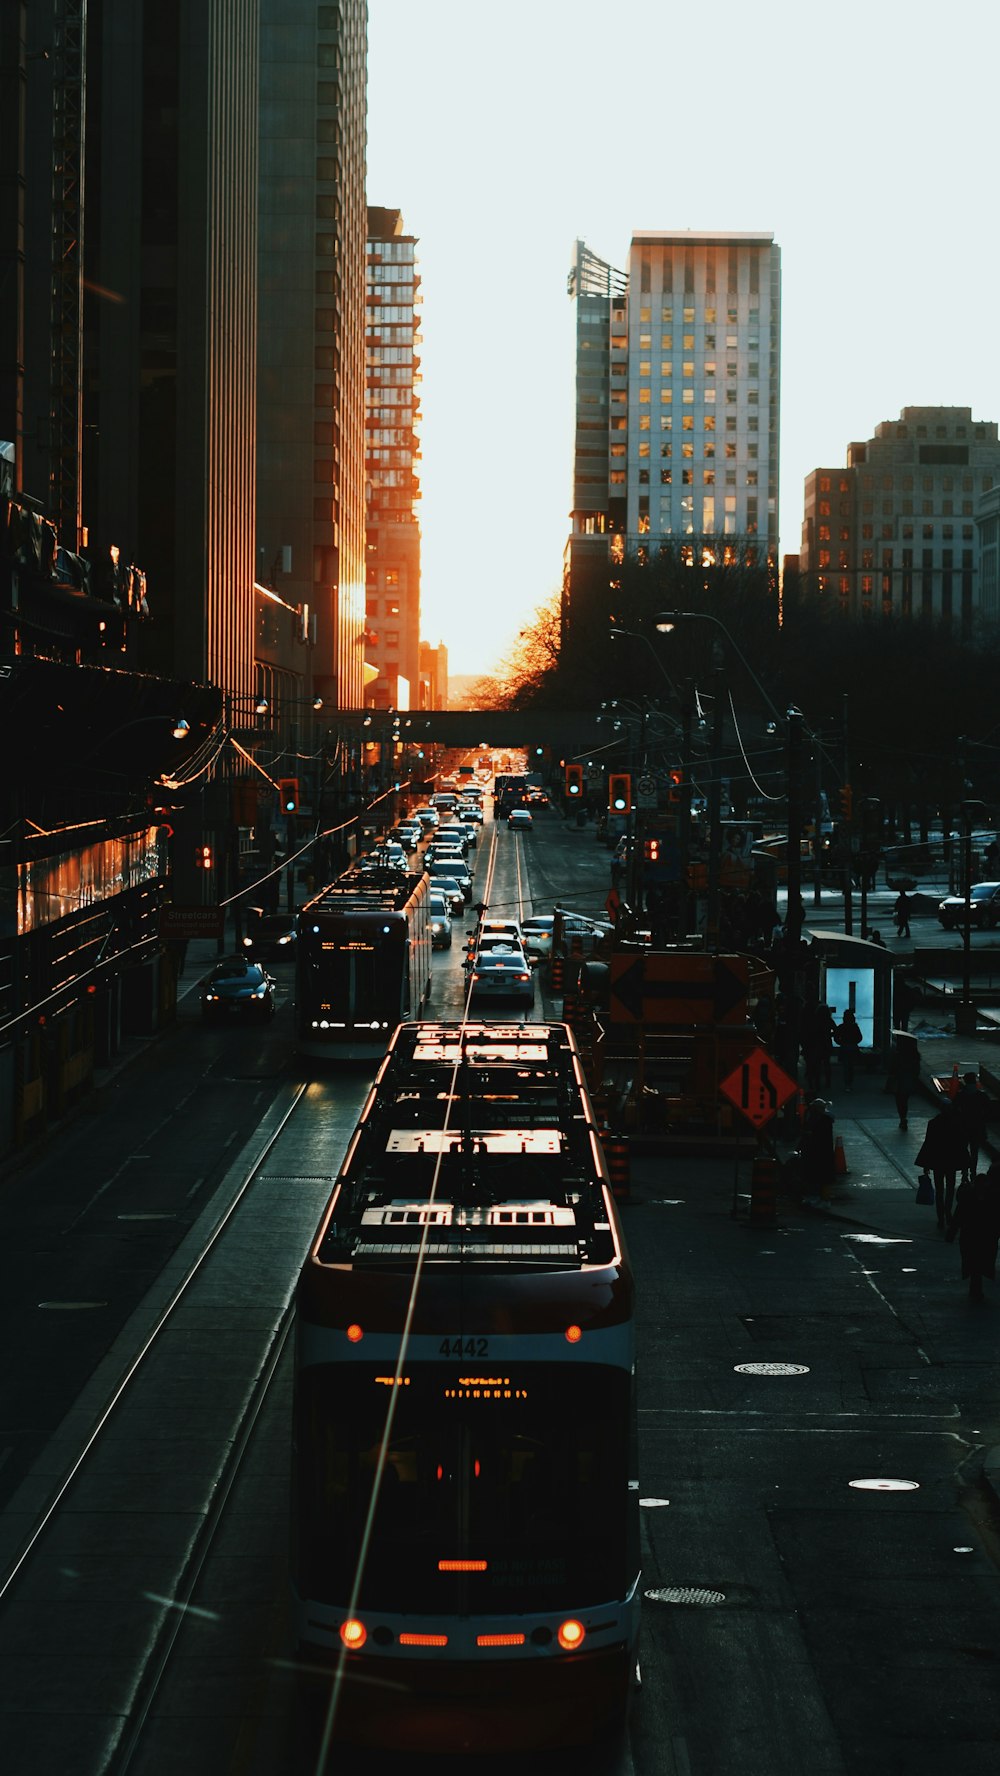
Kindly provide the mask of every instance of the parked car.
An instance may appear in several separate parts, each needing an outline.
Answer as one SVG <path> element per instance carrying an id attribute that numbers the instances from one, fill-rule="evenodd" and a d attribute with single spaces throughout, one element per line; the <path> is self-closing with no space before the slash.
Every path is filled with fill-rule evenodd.
<path id="1" fill-rule="evenodd" d="M 448 898 L 443 891 L 431 890 L 429 898 L 430 924 L 433 950 L 451 948 L 453 940 L 451 908 Z"/>
<path id="2" fill-rule="evenodd" d="M 241 1017 L 269 1020 L 275 1013 L 274 980 L 261 965 L 241 955 L 221 959 L 202 983 L 201 994 L 202 1017 L 204 1022 Z"/>
<path id="3" fill-rule="evenodd" d="M 521 807 L 516 807 L 511 809 L 507 816 L 507 824 L 509 828 L 519 832 L 530 832 L 533 826 L 533 819 L 529 809 Z"/>
<path id="4" fill-rule="evenodd" d="M 969 909 L 970 924 L 977 928 L 994 928 L 1000 919 L 1000 882 L 981 882 L 974 885 L 971 890 Z M 954 929 L 964 924 L 966 903 L 964 895 L 949 895 L 938 906 L 938 918 L 944 929 Z"/>
<path id="5" fill-rule="evenodd" d="M 246 930 L 242 940 L 244 955 L 256 961 L 291 959 L 294 955 L 296 936 L 295 914 L 291 912 L 268 913 L 258 907 L 248 909 Z"/>
<path id="6" fill-rule="evenodd" d="M 481 952 L 475 959 L 470 976 L 469 996 L 471 1001 L 493 998 L 513 999 L 530 1006 L 534 1001 L 534 984 L 530 966 L 522 951 L 505 951 Z"/>

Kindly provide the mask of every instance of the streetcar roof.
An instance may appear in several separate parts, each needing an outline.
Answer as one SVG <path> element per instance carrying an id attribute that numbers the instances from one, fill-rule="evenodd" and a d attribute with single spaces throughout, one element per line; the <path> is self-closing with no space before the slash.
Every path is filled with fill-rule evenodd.
<path id="1" fill-rule="evenodd" d="M 622 1251 L 601 1145 L 572 1036 L 564 1024 L 423 1023 L 397 1028 L 355 1132 L 312 1256 L 320 1265 L 412 1265 L 420 1251 L 422 1262 L 472 1262 L 580 1269 L 621 1264 Z"/>

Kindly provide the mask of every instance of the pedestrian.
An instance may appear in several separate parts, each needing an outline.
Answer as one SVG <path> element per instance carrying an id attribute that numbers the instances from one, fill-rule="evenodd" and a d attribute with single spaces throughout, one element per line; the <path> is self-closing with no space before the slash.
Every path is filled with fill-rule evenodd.
<path id="1" fill-rule="evenodd" d="M 955 1112 L 953 1102 L 949 1101 L 928 1123 L 922 1143 L 915 1158 L 915 1163 L 929 1171 L 934 1185 L 937 1224 L 940 1230 L 951 1224 L 957 1174 L 968 1167 L 968 1148 L 962 1126 Z"/>
<path id="2" fill-rule="evenodd" d="M 972 1070 L 963 1075 L 962 1083 L 952 1101 L 961 1123 L 969 1151 L 969 1175 L 976 1175 L 980 1153 L 987 1145 L 988 1100 L 985 1093 L 980 1090 L 977 1074 Z"/>
<path id="3" fill-rule="evenodd" d="M 835 1155 L 834 1120 L 827 1103 L 817 1097 L 809 1106 L 803 1123 L 799 1146 L 802 1192 L 805 1197 L 820 1197 L 831 1190 L 835 1176 Z"/>
<path id="4" fill-rule="evenodd" d="M 823 1089 L 829 1090 L 831 1085 L 831 1063 L 834 1034 L 834 1018 L 830 1006 L 819 999 L 817 988 L 810 984 L 807 988 L 800 1020 L 799 1035 L 805 1069 L 807 1090 L 815 1093 Z"/>
<path id="5" fill-rule="evenodd" d="M 897 969 L 893 974 L 893 1010 L 894 1028 L 907 1032 L 909 1018 L 919 1001 L 911 976 Z"/>
<path id="6" fill-rule="evenodd" d="M 863 1040 L 863 1035 L 853 1012 L 849 1006 L 844 1012 L 841 1023 L 834 1028 L 834 1039 L 841 1051 L 841 1056 L 845 1090 L 852 1091 L 858 1051 Z"/>
<path id="7" fill-rule="evenodd" d="M 908 1099 L 919 1083 L 920 1058 L 916 1039 L 904 1033 L 894 1033 L 886 1089 L 894 1096 L 899 1118 L 899 1128 L 905 1131 L 908 1126 Z"/>
<path id="8" fill-rule="evenodd" d="M 894 904 L 893 915 L 896 924 L 897 934 L 900 938 L 910 938 L 910 901 L 905 889 L 901 889 Z"/>
<path id="9" fill-rule="evenodd" d="M 960 1249 L 963 1279 L 969 1279 L 969 1301 L 981 1301 L 983 1297 L 983 1277 L 995 1278 L 998 1247 L 1000 1239 L 1000 1165 L 995 1161 L 987 1172 L 978 1174 L 963 1182 L 959 1189 L 953 1218 L 946 1236 L 950 1244 L 958 1236 Z"/>
<path id="10" fill-rule="evenodd" d="M 885 941 L 882 937 L 878 929 L 872 929 L 869 933 L 869 941 L 877 946 L 885 948 Z"/>

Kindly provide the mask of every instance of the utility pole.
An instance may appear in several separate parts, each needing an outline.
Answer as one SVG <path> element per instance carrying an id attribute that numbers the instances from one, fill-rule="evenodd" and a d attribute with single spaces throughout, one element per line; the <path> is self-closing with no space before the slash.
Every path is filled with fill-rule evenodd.
<path id="1" fill-rule="evenodd" d="M 719 896 L 721 861 L 721 773 L 724 720 L 723 688 L 724 664 L 721 644 L 716 642 L 713 651 L 715 658 L 715 669 L 713 674 L 715 699 L 713 717 L 711 749 L 711 770 L 708 799 L 709 839 L 706 926 L 706 949 L 717 949 L 719 937 Z"/>
<path id="2" fill-rule="evenodd" d="M 852 846 L 853 831 L 851 821 L 846 819 L 843 823 L 845 853 L 843 869 L 844 917 L 844 935 L 853 935 L 852 867 Z M 848 713 L 849 697 L 846 691 L 843 695 L 843 779 L 845 787 L 851 783 L 848 727 Z"/>
<path id="3" fill-rule="evenodd" d="M 786 762 L 788 831 L 787 848 L 787 901 L 785 927 L 787 948 L 791 953 L 800 941 L 802 925 L 801 887 L 802 763 L 803 716 L 800 710 L 793 708 L 788 713 Z"/>

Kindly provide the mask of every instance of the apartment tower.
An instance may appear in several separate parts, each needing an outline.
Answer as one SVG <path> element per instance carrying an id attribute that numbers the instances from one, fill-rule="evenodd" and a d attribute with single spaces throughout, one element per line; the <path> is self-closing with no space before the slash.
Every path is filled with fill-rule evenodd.
<path id="1" fill-rule="evenodd" d="M 412 708 L 420 705 L 420 534 L 417 505 L 421 495 L 416 467 L 420 455 L 416 429 L 419 416 L 418 308 L 420 279 L 416 269 L 416 238 L 405 233 L 400 210 L 368 207 L 366 349 L 366 421 L 367 531 L 366 554 L 366 662 L 379 672 L 368 693 L 377 707 Z"/>
<path id="2" fill-rule="evenodd" d="M 780 356 L 780 251 L 769 233 L 641 231 L 633 236 L 624 275 L 577 243 L 568 287 L 577 304 L 577 425 L 571 538 L 567 549 L 567 602 L 607 558 L 651 561 L 660 549 L 676 550 L 687 565 L 765 561 L 776 572 L 778 539 Z"/>

